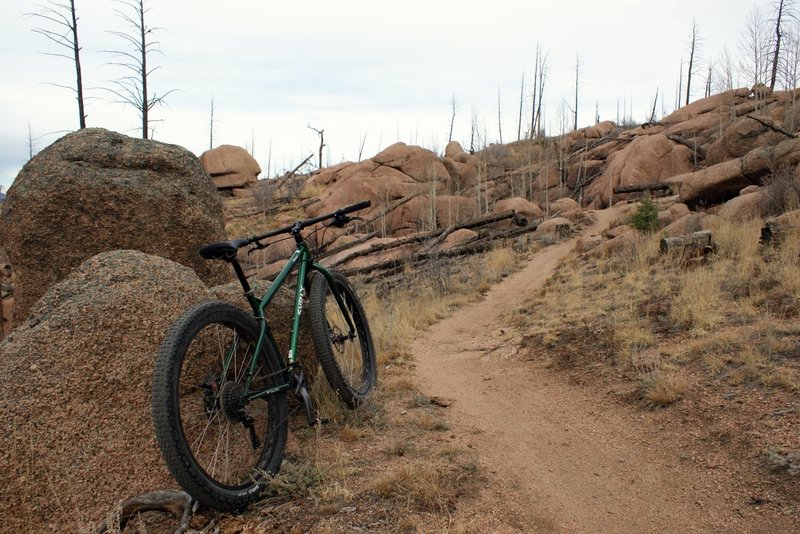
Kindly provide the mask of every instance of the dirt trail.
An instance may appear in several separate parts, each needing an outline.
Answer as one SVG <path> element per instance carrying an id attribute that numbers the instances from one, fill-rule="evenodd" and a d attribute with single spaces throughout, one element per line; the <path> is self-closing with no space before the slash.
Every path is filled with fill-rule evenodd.
<path id="1" fill-rule="evenodd" d="M 587 533 L 615 532 L 798 532 L 798 518 L 783 516 L 753 505 L 744 474 L 702 466 L 681 443 L 681 421 L 676 421 L 667 428 L 649 425 L 647 415 L 637 408 L 609 400 L 606 391 L 571 385 L 554 373 L 528 364 L 515 355 L 518 342 L 504 328 L 501 316 L 542 286 L 557 266 L 575 247 L 574 239 L 547 248 L 535 255 L 527 266 L 491 289 L 483 301 L 463 308 L 437 324 L 411 345 L 423 393 L 454 401 L 446 411 L 452 426 L 451 437 L 476 451 L 489 481 L 475 516 L 497 512 L 492 530 L 514 531 Z M 611 210 L 596 212 L 597 219 L 583 234 L 599 233 L 616 214 Z"/>

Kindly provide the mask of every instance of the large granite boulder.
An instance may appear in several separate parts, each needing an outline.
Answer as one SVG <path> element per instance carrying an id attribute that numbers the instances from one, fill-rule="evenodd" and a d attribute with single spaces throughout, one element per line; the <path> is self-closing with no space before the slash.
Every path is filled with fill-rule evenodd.
<path id="1" fill-rule="evenodd" d="M 181 147 L 149 140 L 136 139 L 102 129 L 86 129 L 67 135 L 43 150 L 23 167 L 8 193 L 8 198 L 0 217 L 0 241 L 7 251 L 17 275 L 15 294 L 15 321 L 24 320 L 34 302 L 51 286 L 88 258 L 104 251 L 119 249 L 134 249 L 172 259 L 195 270 L 206 283 L 217 284 L 230 278 L 224 266 L 203 260 L 197 253 L 198 247 L 205 243 L 226 239 L 221 202 L 208 174 L 193 154 Z"/>
<path id="2" fill-rule="evenodd" d="M 126 249 L 100 253 L 73 270 L 68 277 L 50 288 L 31 310 L 28 320 L 0 343 L 1 355 L 0 388 L 9 393 L 0 398 L 0 530 L 4 532 L 88 532 L 89 523 L 97 523 L 121 501 L 145 492 L 176 487 L 160 455 L 152 427 L 150 394 L 154 360 L 168 327 L 184 310 L 201 301 L 223 299 L 248 309 L 240 286 L 229 284 L 208 289 L 192 269 L 160 257 Z M 270 321 L 280 346 L 286 348 L 291 327 L 292 296 L 280 291 L 270 308 Z M 311 354 L 311 341 L 306 333 L 301 338 L 302 354 Z"/>

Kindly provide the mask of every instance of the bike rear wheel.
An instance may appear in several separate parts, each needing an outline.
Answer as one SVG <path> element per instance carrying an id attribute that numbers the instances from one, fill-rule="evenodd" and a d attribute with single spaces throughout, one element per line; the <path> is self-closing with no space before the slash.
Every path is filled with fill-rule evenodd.
<path id="1" fill-rule="evenodd" d="M 235 306 L 222 302 L 206 302 L 191 308 L 174 323 L 162 344 L 154 369 L 152 404 L 155 433 L 166 464 L 177 481 L 189 494 L 203 505 L 218 510 L 234 510 L 243 508 L 258 499 L 269 479 L 279 470 L 287 435 L 287 402 L 285 389 L 249 402 L 242 394 L 248 366 L 254 356 L 260 328 L 255 319 Z M 256 391 L 286 384 L 279 357 L 267 342 L 262 349 L 250 390 Z"/>
<path id="2" fill-rule="evenodd" d="M 357 407 L 374 388 L 377 378 L 375 351 L 367 319 L 362 305 L 356 293 L 343 274 L 333 271 L 331 275 L 337 291 L 342 297 L 344 310 L 339 304 L 326 278 L 320 273 L 315 273 L 311 281 L 309 310 L 310 328 L 316 356 L 330 385 L 346 405 L 351 408 Z M 349 316 L 354 328 L 350 328 L 346 316 Z"/>

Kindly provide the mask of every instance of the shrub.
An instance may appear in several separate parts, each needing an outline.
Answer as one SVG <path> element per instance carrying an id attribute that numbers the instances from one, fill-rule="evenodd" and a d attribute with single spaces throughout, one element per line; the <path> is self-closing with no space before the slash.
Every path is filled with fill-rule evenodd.
<path id="1" fill-rule="evenodd" d="M 658 211 L 657 207 L 651 198 L 648 196 L 643 198 L 636 211 L 631 217 L 631 226 L 645 233 L 651 233 L 657 230 L 659 225 L 658 216 Z"/>

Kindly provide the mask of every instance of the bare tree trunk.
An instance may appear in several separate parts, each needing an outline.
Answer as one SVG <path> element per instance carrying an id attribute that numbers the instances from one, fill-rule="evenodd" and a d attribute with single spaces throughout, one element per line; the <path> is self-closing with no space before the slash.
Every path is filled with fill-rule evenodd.
<path id="1" fill-rule="evenodd" d="M 363 152 L 365 145 L 367 136 L 366 132 L 361 140 L 361 142 L 359 147 L 358 158 L 359 163 L 362 159 Z"/>
<path id="2" fill-rule="evenodd" d="M 500 90 L 498 86 L 498 121 L 499 143 L 503 145 L 502 132 L 501 108 L 501 106 Z"/>
<path id="3" fill-rule="evenodd" d="M 656 110 L 658 99 L 659 89 L 657 88 L 655 95 L 651 112 L 649 120 L 650 123 L 655 122 L 655 118 Z"/>
<path id="4" fill-rule="evenodd" d="M 576 53 L 575 83 L 574 109 L 573 111 L 574 117 L 573 130 L 578 130 L 578 106 L 579 84 L 579 57 Z"/>
<path id="5" fill-rule="evenodd" d="M 775 30 L 775 36 L 774 49 L 772 63 L 772 68 L 770 80 L 770 88 L 774 89 L 775 87 L 782 40 L 782 18 L 784 11 L 785 0 L 779 0 L 777 7 Z"/>
<path id="6" fill-rule="evenodd" d="M 539 134 L 541 127 L 542 109 L 543 95 L 546 77 L 546 68 L 547 56 L 540 56 L 539 79 L 538 98 L 534 131 L 532 135 L 534 137 Z"/>
<path id="7" fill-rule="evenodd" d="M 524 89 L 525 81 L 525 75 L 523 70 L 520 92 L 519 110 L 518 121 L 518 134 L 517 141 L 521 140 L 521 127 L 523 112 Z"/>
<path id="8" fill-rule="evenodd" d="M 74 0 L 70 0 L 70 4 L 72 19 L 73 47 L 76 75 L 76 87 L 79 115 L 79 122 L 81 130 L 86 127 L 83 92 L 82 72 L 80 60 L 80 49 L 78 37 L 78 30 L 75 4 Z"/>
<path id="9" fill-rule="evenodd" d="M 76 79 L 75 92 L 78 105 L 79 119 L 80 130 L 86 127 L 86 116 L 84 104 L 82 69 L 80 58 L 80 46 L 78 36 L 78 19 L 75 4 L 75 0 L 71 0 L 67 3 L 53 0 L 46 5 L 40 6 L 40 11 L 36 13 L 27 13 L 28 16 L 43 20 L 45 24 L 54 24 L 57 30 L 51 30 L 44 27 L 38 27 L 33 30 L 59 46 L 69 50 L 69 55 L 62 53 L 53 53 L 45 52 L 45 54 L 70 59 L 74 64 Z M 53 83 L 56 87 L 69 88 L 69 87 Z"/>
<path id="10" fill-rule="evenodd" d="M 266 178 L 269 179 L 271 175 L 271 167 L 272 145 L 272 136 L 270 136 L 269 148 L 268 149 L 267 167 Z"/>
<path id="11" fill-rule="evenodd" d="M 449 134 L 448 139 L 448 143 L 452 141 L 453 135 L 454 122 L 456 113 L 456 104 L 455 93 L 453 93 L 451 100 L 451 117 Z"/>
<path id="12" fill-rule="evenodd" d="M 213 145 L 214 123 L 214 115 L 215 109 L 213 93 L 211 97 L 210 110 L 210 116 L 209 139 L 209 150 L 213 149 Z"/>
<path id="13" fill-rule="evenodd" d="M 532 101 L 531 120 L 531 125 L 529 134 L 529 138 L 533 139 L 536 135 L 536 126 L 537 98 L 539 70 L 540 56 L 540 45 L 538 42 L 537 44 L 535 60 L 534 77 Z"/>
<path id="14" fill-rule="evenodd" d="M 34 147 L 31 127 L 29 122 L 28 124 L 28 135 L 27 142 L 28 140 L 29 159 L 32 159 L 34 154 Z"/>
<path id="15" fill-rule="evenodd" d="M 686 96 L 685 105 L 689 105 L 691 90 L 691 83 L 693 71 L 698 38 L 696 21 L 693 21 L 690 44 L 690 49 L 689 62 L 687 72 L 687 77 Z"/>
<path id="16" fill-rule="evenodd" d="M 309 125 L 306 126 L 311 129 L 317 133 L 319 137 L 319 142 L 320 142 L 318 150 L 318 169 L 322 169 L 322 161 L 323 149 L 325 145 L 324 142 L 324 129 L 319 130 Z"/>
<path id="17" fill-rule="evenodd" d="M 145 10 L 143 4 L 143 0 L 139 0 L 139 7 L 138 12 L 139 16 L 139 20 L 141 63 L 141 92 L 143 105 L 142 108 L 142 138 L 147 140 L 148 136 L 149 113 L 148 98 L 147 73 L 148 73 L 147 64 L 146 29 L 144 21 L 144 14 Z"/>

